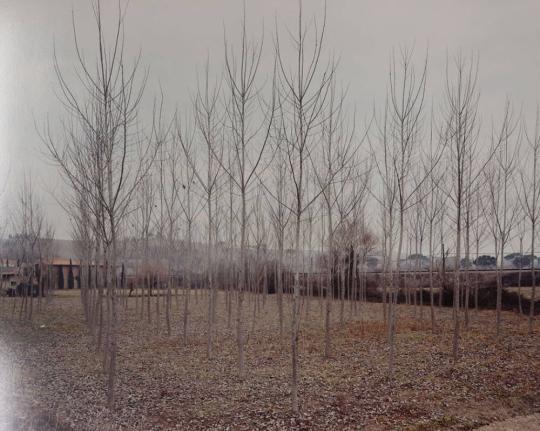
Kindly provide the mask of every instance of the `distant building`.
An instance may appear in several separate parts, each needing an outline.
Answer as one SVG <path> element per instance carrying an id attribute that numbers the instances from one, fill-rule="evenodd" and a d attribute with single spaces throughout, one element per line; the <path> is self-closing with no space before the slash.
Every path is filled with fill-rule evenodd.
<path id="1" fill-rule="evenodd" d="M 71 266 L 73 272 L 74 282 L 73 288 L 80 288 L 80 261 L 76 259 L 55 258 L 50 261 L 43 264 L 47 266 L 52 279 L 51 288 L 56 289 L 68 289 L 69 271 Z"/>
<path id="2" fill-rule="evenodd" d="M 19 276 L 19 271 L 17 267 L 6 266 L 8 267 L 0 267 L 0 280 L 2 288 L 14 288 L 18 285 L 20 277 Z"/>

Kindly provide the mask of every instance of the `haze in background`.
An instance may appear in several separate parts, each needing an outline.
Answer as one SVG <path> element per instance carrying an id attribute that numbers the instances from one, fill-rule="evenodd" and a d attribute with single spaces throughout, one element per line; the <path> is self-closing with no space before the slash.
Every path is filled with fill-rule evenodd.
<path id="1" fill-rule="evenodd" d="M 472 52 L 480 54 L 479 80 L 482 139 L 488 144 L 491 120 L 501 117 L 505 98 L 510 97 L 517 115 L 522 109 L 526 116 L 533 115 L 540 97 L 540 28 L 538 21 L 540 2 L 534 0 L 509 2 L 504 0 L 460 1 L 401 0 L 397 1 L 363 0 L 334 0 L 327 3 L 327 27 L 326 52 L 340 58 L 338 80 L 349 87 L 349 104 L 356 107 L 360 128 L 376 106 L 383 105 L 387 87 L 389 55 L 392 49 L 414 44 L 416 51 L 415 59 L 420 63 L 429 50 L 427 111 L 433 99 L 436 113 L 443 99 L 446 56 L 455 54 L 460 48 L 467 56 Z M 61 195 L 63 184 L 55 169 L 48 164 L 34 122 L 42 126 L 48 117 L 54 125 L 63 114 L 55 94 L 57 88 L 53 62 L 53 45 L 60 64 L 65 72 L 72 73 L 75 60 L 73 43 L 72 10 L 75 17 L 80 43 L 87 58 L 93 58 L 95 51 L 94 24 L 90 1 L 49 0 L 45 1 L 0 0 L 0 184 L 6 184 L 1 198 L 0 215 L 2 223 L 9 218 L 11 202 L 15 197 L 25 174 L 32 174 L 34 187 L 39 194 L 58 238 L 70 238 L 69 220 L 55 199 Z M 215 70 L 220 71 L 222 66 L 224 30 L 233 44 L 237 37 L 243 2 L 238 0 L 230 1 L 196 0 L 182 2 L 170 0 L 131 0 L 126 15 L 126 35 L 128 59 L 142 52 L 142 64 L 150 72 L 145 102 L 148 114 L 142 118 L 149 123 L 152 99 L 162 87 L 168 115 L 190 103 L 190 94 L 196 87 L 196 76 L 208 57 Z M 259 37 L 264 23 L 265 43 L 265 62 L 272 62 L 274 25 L 294 27 L 298 3 L 288 0 L 248 0 L 246 4 L 250 35 Z M 322 18 L 324 1 L 304 1 L 305 16 Z M 104 2 L 112 20 L 116 15 L 115 2 Z"/>

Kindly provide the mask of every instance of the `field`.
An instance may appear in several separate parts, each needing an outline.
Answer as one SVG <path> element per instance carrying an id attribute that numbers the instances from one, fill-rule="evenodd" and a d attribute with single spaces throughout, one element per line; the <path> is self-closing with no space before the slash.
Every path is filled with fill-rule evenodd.
<path id="1" fill-rule="evenodd" d="M 31 323 L 11 318 L 12 298 L 0 298 L 0 429 L 87 430 L 221 430 L 284 429 L 307 430 L 407 430 L 472 429 L 498 421 L 540 412 L 540 325 L 536 322 L 534 335 L 528 335 L 526 319 L 514 313 L 503 312 L 503 335 L 496 339 L 494 311 L 473 312 L 470 328 L 462 334 L 459 362 L 454 365 L 451 355 L 451 308 L 436 310 L 438 329 L 432 334 L 429 322 L 429 308 L 425 307 L 421 323 L 418 309 L 403 305 L 398 306 L 397 354 L 394 380 L 387 379 L 387 345 L 381 305 L 374 303 L 360 304 L 355 312 L 346 302 L 344 326 L 339 325 L 339 303 L 333 304 L 333 358 L 323 358 L 323 317 L 319 300 L 311 299 L 306 317 L 307 303 L 303 304 L 300 344 L 300 415 L 294 416 L 290 409 L 290 342 L 287 330 L 282 341 L 279 336 L 275 295 L 259 298 L 260 312 L 254 314 L 255 296 L 246 301 L 249 335 L 247 350 L 247 377 L 242 381 L 237 375 L 234 309 L 230 329 L 227 324 L 224 295 L 220 292 L 214 359 L 206 358 L 207 299 L 200 293 L 197 301 L 192 294 L 189 346 L 184 347 L 180 344 L 182 297 L 173 302 L 172 336 L 167 338 L 163 319 L 158 332 L 155 316 L 151 324 L 134 312 L 135 299 L 131 298 L 122 309 L 119 349 L 117 409 L 111 413 L 106 407 L 106 377 L 102 370 L 101 355 L 96 353 L 86 326 L 77 290 L 47 298 Z"/>

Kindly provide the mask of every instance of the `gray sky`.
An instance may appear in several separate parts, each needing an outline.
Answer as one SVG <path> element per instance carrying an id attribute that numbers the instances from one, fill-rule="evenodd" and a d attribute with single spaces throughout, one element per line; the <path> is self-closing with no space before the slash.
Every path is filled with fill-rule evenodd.
<path id="1" fill-rule="evenodd" d="M 355 105 L 361 118 L 382 102 L 386 91 L 389 54 L 394 47 L 415 44 L 418 62 L 429 47 L 428 84 L 429 100 L 440 106 L 446 54 L 453 54 L 460 49 L 466 54 L 473 52 L 480 54 L 479 84 L 481 93 L 480 110 L 485 135 L 492 118 L 501 115 L 505 98 L 509 96 L 517 111 L 523 110 L 524 116 L 530 119 L 540 98 L 540 1 L 470 0 L 435 1 L 431 0 L 329 0 L 327 4 L 327 54 L 336 53 L 340 58 L 339 76 L 342 83 L 349 86 L 349 101 Z M 32 172 L 34 187 L 38 190 L 59 238 L 69 238 L 68 220 L 53 198 L 63 186 L 55 171 L 45 163 L 42 149 L 33 121 L 43 124 L 48 115 L 53 125 L 61 113 L 55 94 L 56 84 L 52 56 L 54 42 L 60 64 L 68 72 L 73 71 L 74 57 L 71 18 L 73 8 L 79 30 L 79 37 L 88 57 L 93 54 L 93 24 L 90 5 L 88 0 L 0 0 L 0 179 L 7 182 L 0 209 L 3 221 L 9 210 L 9 202 L 15 194 L 25 173 Z M 208 57 L 217 70 L 223 62 L 223 28 L 233 38 L 237 35 L 242 9 L 242 1 L 192 0 L 131 0 L 126 17 L 127 52 L 142 52 L 142 64 L 149 68 L 148 105 L 160 83 L 164 91 L 167 105 L 170 109 L 188 104 L 190 92 L 196 87 L 196 74 Z M 250 35 L 258 36 L 265 24 L 265 56 L 271 58 L 275 17 L 281 25 L 295 26 L 297 2 L 289 0 L 246 0 Z M 325 3 L 318 0 L 304 0 L 305 16 L 321 15 Z M 108 0 L 106 10 L 114 11 Z"/>

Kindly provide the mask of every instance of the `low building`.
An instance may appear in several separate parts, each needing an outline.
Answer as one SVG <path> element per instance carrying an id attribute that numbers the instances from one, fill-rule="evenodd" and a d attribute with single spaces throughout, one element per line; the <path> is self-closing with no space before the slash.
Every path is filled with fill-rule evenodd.
<path id="1" fill-rule="evenodd" d="M 51 282 L 51 286 L 53 289 L 57 289 L 80 288 L 80 261 L 76 259 L 55 258 L 44 264 L 47 268 L 49 276 L 52 278 Z M 73 277 L 73 286 L 70 286 L 70 270 L 72 271 Z"/>
<path id="2" fill-rule="evenodd" d="M 20 270 L 16 267 L 7 266 L 9 267 L 0 267 L 0 281 L 2 289 L 11 288 L 15 288 L 20 281 L 19 271 Z"/>

